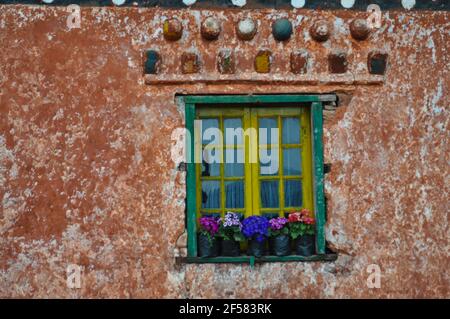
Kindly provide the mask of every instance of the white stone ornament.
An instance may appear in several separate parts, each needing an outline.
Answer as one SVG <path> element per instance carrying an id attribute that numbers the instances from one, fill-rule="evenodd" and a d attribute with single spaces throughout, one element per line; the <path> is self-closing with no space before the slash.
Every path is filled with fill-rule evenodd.
<path id="1" fill-rule="evenodd" d="M 113 4 L 117 6 L 120 6 L 124 4 L 126 0 L 112 0 Z"/>
<path id="2" fill-rule="evenodd" d="M 236 6 L 241 7 L 245 6 L 247 1 L 245 0 L 232 0 L 232 4 Z"/>
<path id="3" fill-rule="evenodd" d="M 183 3 L 188 6 L 192 5 L 196 3 L 196 0 L 183 0 Z"/>
<path id="4" fill-rule="evenodd" d="M 348 8 L 352 8 L 355 3 L 355 0 L 341 0 L 341 5 L 345 8 L 350 9 Z"/>
<path id="5" fill-rule="evenodd" d="M 307 1 L 303 0 L 291 0 L 291 5 L 295 8 L 301 8 L 305 6 L 305 2 Z"/>
<path id="6" fill-rule="evenodd" d="M 401 1 L 404 8 L 408 10 L 412 9 L 415 6 L 416 2 L 415 0 L 403 0 Z"/>

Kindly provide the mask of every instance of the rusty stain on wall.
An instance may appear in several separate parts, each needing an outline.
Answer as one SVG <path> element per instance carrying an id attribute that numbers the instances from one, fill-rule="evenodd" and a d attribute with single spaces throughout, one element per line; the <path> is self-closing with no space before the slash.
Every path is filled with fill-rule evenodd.
<path id="1" fill-rule="evenodd" d="M 46 7 L 2 5 L 0 9 L 0 112 L 0 293 L 1 297 L 252 297 L 312 298 L 317 297 L 449 297 L 448 254 L 449 142 L 449 67 L 449 16 L 447 12 L 384 11 L 382 27 L 363 41 L 353 40 L 349 30 L 350 21 L 365 16 L 364 12 L 344 11 L 280 10 L 173 10 L 134 8 L 82 8 L 81 28 L 68 30 L 66 23 L 68 14 L 64 7 Z M 341 98 L 334 115 L 325 122 L 325 162 L 333 164 L 325 181 L 328 203 L 327 242 L 339 255 L 337 262 L 261 264 L 252 269 L 247 265 L 175 265 L 176 243 L 184 229 L 185 176 L 170 159 L 171 131 L 183 125 L 183 109 L 175 102 L 175 94 L 240 94 L 245 93 L 338 93 Z M 238 72 L 253 71 L 255 54 L 265 47 L 274 53 L 271 73 L 289 67 L 290 54 L 278 54 L 300 48 L 308 51 L 313 73 L 328 73 L 328 54 L 337 49 L 346 49 L 349 71 L 367 71 L 367 54 L 375 49 L 390 54 L 385 84 L 366 86 L 338 84 L 296 85 L 233 84 L 219 85 L 193 83 L 162 86 L 144 84 L 142 56 L 146 50 L 157 50 L 162 57 L 161 72 L 180 67 L 182 52 L 194 52 L 201 57 L 202 70 L 217 70 L 217 53 L 224 47 L 232 48 L 239 59 Z M 288 16 L 295 30 L 289 42 L 278 43 L 270 35 L 272 21 Z M 212 41 L 203 40 L 199 32 L 201 22 L 211 14 L 220 20 L 222 28 L 219 39 Z M 333 33 L 326 42 L 320 43 L 310 39 L 309 28 L 319 16 L 333 27 Z M 258 31 L 251 41 L 240 41 L 235 34 L 235 22 L 250 16 L 257 24 Z M 179 40 L 168 45 L 163 36 L 163 21 L 172 17 L 180 20 L 184 32 Z M 69 263 L 84 266 L 81 289 L 69 289 L 66 284 L 66 268 Z M 382 269 L 381 289 L 368 289 L 366 267 L 377 263 Z"/>

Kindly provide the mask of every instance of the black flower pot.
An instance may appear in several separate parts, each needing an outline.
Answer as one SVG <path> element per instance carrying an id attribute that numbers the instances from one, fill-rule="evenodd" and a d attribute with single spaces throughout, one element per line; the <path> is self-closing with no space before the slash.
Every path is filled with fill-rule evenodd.
<path id="1" fill-rule="evenodd" d="M 297 255 L 306 256 L 310 256 L 315 254 L 315 236 L 313 235 L 302 235 L 304 236 L 299 236 L 294 242 L 295 252 Z"/>
<path id="2" fill-rule="evenodd" d="M 266 240 L 260 242 L 255 239 L 251 239 L 253 240 L 249 240 L 248 245 L 247 254 L 253 256 L 260 257 L 264 255 L 265 253 L 265 246 Z"/>
<path id="3" fill-rule="evenodd" d="M 232 240 L 227 240 L 223 239 L 221 243 L 221 255 L 224 256 L 239 256 L 240 254 L 240 246 L 239 242 Z"/>
<path id="4" fill-rule="evenodd" d="M 215 257 L 219 255 L 219 245 L 218 241 L 215 237 L 210 241 L 206 235 L 199 233 L 197 238 L 198 254 L 199 257 Z"/>
<path id="5" fill-rule="evenodd" d="M 271 255 L 280 256 L 285 256 L 290 254 L 291 252 L 290 241 L 290 237 L 287 235 L 277 235 L 279 236 L 269 238 L 269 247 L 270 253 Z"/>

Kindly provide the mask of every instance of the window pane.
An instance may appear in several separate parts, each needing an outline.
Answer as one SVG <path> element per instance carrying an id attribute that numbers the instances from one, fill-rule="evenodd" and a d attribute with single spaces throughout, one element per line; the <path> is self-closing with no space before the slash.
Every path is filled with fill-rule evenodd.
<path id="1" fill-rule="evenodd" d="M 260 186 L 261 206 L 264 208 L 275 208 L 279 207 L 279 181 L 261 181 Z"/>
<path id="2" fill-rule="evenodd" d="M 263 148 L 259 149 L 260 174 L 261 175 L 278 175 L 279 171 L 279 147 L 275 147 L 270 149 L 265 149 Z"/>
<path id="3" fill-rule="evenodd" d="M 284 183 L 285 205 L 283 206 L 288 207 L 301 207 L 302 205 L 302 187 L 301 180 L 285 180 Z"/>
<path id="4" fill-rule="evenodd" d="M 262 212 L 261 214 L 262 216 L 267 218 L 269 220 L 273 218 L 275 218 L 279 217 L 279 212 L 275 211 L 271 211 L 269 212 Z"/>
<path id="5" fill-rule="evenodd" d="M 225 154 L 225 163 L 224 165 L 225 169 L 224 169 L 226 178 L 227 177 L 231 177 L 242 176 L 244 175 L 244 160 L 245 162 L 244 154 L 244 150 L 242 149 L 226 149 Z"/>
<path id="6" fill-rule="evenodd" d="M 221 131 L 219 131 L 219 122 L 217 118 L 213 119 L 202 119 L 202 143 L 205 144 L 219 144 L 221 143 L 220 139 L 220 135 L 217 134 Z"/>
<path id="7" fill-rule="evenodd" d="M 282 143 L 285 144 L 299 144 L 300 142 L 300 127 L 299 120 L 298 118 L 294 118 L 288 117 L 290 118 L 283 118 L 282 125 Z"/>
<path id="8" fill-rule="evenodd" d="M 215 149 L 217 148 L 211 148 L 213 149 L 209 149 L 203 150 L 202 167 L 202 176 L 220 176 L 220 156 L 221 158 L 220 150 Z"/>
<path id="9" fill-rule="evenodd" d="M 224 119 L 224 128 L 225 144 L 232 144 L 236 145 L 239 144 L 243 144 L 243 139 L 242 122 L 241 118 L 230 118 L 228 119 Z"/>
<path id="10" fill-rule="evenodd" d="M 259 139 L 259 144 L 273 144 L 278 143 L 278 134 L 272 135 L 272 129 L 277 129 L 278 127 L 277 118 L 259 118 L 259 127 L 258 131 Z"/>
<path id="11" fill-rule="evenodd" d="M 220 182 L 218 181 L 202 181 L 202 208 L 219 208 L 221 207 L 220 202 Z"/>
<path id="12" fill-rule="evenodd" d="M 283 174 L 287 176 L 292 175 L 301 175 L 301 155 L 300 148 L 289 148 L 287 149 L 283 149 Z"/>
<path id="13" fill-rule="evenodd" d="M 226 208 L 244 208 L 244 182 L 242 181 L 227 181 L 229 182 L 225 182 Z"/>

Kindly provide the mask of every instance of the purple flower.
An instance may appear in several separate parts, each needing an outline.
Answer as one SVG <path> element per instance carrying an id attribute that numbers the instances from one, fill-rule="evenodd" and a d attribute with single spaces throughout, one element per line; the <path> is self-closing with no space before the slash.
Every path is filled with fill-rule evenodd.
<path id="1" fill-rule="evenodd" d="M 289 220 L 283 217 L 279 217 L 277 218 L 272 218 L 269 222 L 271 230 L 279 230 L 283 228 L 287 223 L 288 221 Z"/>
<path id="2" fill-rule="evenodd" d="M 242 222 L 242 231 L 245 237 L 250 238 L 255 238 L 259 242 L 261 242 L 268 236 L 269 222 L 266 217 L 258 216 L 251 216 L 247 218 Z"/>
<path id="3" fill-rule="evenodd" d="M 220 219 L 215 217 L 201 217 L 199 221 L 200 221 L 200 225 L 202 229 L 202 231 L 209 233 L 212 237 L 213 236 L 217 233 L 219 229 Z"/>
<path id="4" fill-rule="evenodd" d="M 235 213 L 231 212 L 227 212 L 223 220 L 223 227 L 227 227 L 238 226 L 241 230 L 242 226 L 242 225 L 239 218 L 239 215 Z"/>

